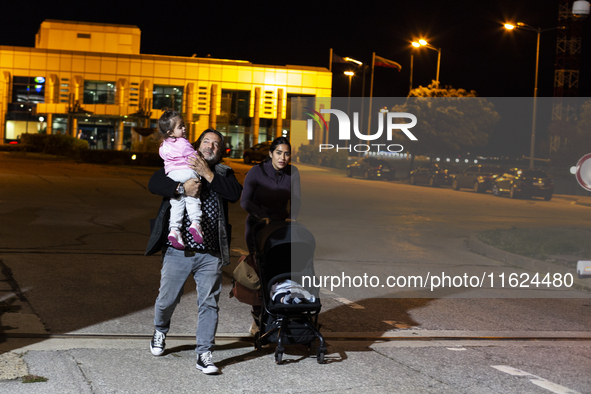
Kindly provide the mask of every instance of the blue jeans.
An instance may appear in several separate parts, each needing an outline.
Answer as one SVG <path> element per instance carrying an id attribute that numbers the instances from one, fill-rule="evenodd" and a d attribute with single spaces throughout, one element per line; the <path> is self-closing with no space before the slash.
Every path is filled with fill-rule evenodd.
<path id="1" fill-rule="evenodd" d="M 197 353 L 201 354 L 208 351 L 213 351 L 215 344 L 215 334 L 217 329 L 219 308 L 218 303 L 222 285 L 221 271 L 222 267 L 221 259 L 217 256 L 204 252 L 195 254 L 187 258 L 184 251 L 169 247 L 163 257 L 159 294 L 155 304 L 154 326 L 159 331 L 165 333 L 169 332 L 171 317 L 181 298 L 186 280 L 192 274 L 196 283 L 198 296 L 197 302 L 198 308 L 198 323 L 196 331 Z"/>

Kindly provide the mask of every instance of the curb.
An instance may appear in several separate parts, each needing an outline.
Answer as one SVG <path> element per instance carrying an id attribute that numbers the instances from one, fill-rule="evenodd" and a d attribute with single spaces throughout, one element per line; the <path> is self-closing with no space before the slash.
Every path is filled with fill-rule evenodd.
<path id="1" fill-rule="evenodd" d="M 469 251 L 485 256 L 508 265 L 530 271 L 542 273 L 552 273 L 571 274 L 573 277 L 573 289 L 591 292 L 591 278 L 587 279 L 579 279 L 575 269 L 570 269 L 557 264 L 515 254 L 502 250 L 487 244 L 479 240 L 476 234 L 472 234 L 467 241 L 467 246 Z"/>

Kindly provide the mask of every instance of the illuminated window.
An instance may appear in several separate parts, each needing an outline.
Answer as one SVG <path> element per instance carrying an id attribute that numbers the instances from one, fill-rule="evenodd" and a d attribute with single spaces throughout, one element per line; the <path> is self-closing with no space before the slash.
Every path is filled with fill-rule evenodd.
<path id="1" fill-rule="evenodd" d="M 13 79 L 12 103 L 29 103 L 31 104 L 44 103 L 45 87 L 45 78 L 41 77 L 23 77 L 15 76 Z"/>
<path id="2" fill-rule="evenodd" d="M 115 94 L 116 90 L 115 86 L 115 82 L 99 81 L 84 81 L 84 97 L 83 104 L 115 104 Z"/>
<path id="3" fill-rule="evenodd" d="M 169 109 L 172 109 L 178 112 L 182 112 L 183 96 L 183 86 L 177 86 L 154 85 L 153 96 L 153 109 L 161 109 L 165 107 Z"/>
<path id="4" fill-rule="evenodd" d="M 221 108 L 222 117 L 227 116 L 227 123 L 232 125 L 239 124 L 244 124 L 245 119 L 249 118 L 250 98 L 250 91 L 236 90 L 232 90 L 222 89 Z"/>

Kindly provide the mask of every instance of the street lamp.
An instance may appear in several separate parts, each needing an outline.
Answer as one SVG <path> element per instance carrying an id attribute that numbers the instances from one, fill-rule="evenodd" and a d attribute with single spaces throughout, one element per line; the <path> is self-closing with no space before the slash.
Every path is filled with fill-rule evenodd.
<path id="1" fill-rule="evenodd" d="M 414 54 L 411 50 L 410 75 L 410 86 L 409 95 L 412 90 L 413 82 L 413 70 L 414 58 Z M 415 48 L 419 48 L 420 46 L 421 45 L 417 42 L 412 42 L 413 49 Z"/>
<path id="2" fill-rule="evenodd" d="M 541 33 L 546 31 L 558 29 L 563 29 L 566 27 L 562 26 L 547 29 L 535 28 L 521 22 L 515 24 L 507 23 L 504 24 L 505 29 L 509 30 L 520 29 L 537 32 L 536 64 L 535 71 L 534 99 L 533 106 L 533 111 L 532 128 L 530 146 L 530 155 L 529 168 L 533 170 L 534 166 L 535 140 L 536 124 L 537 97 L 538 93 L 538 76 L 539 62 L 540 40 Z"/>
<path id="3" fill-rule="evenodd" d="M 441 48 L 437 48 L 429 44 L 426 40 L 422 39 L 421 39 L 417 42 L 412 42 L 413 47 L 418 48 L 422 47 L 423 46 L 429 49 L 430 49 L 434 50 L 438 52 L 438 59 L 437 64 L 436 81 L 439 86 L 440 63 L 441 57 Z"/>
<path id="4" fill-rule="evenodd" d="M 352 78 L 355 74 L 354 72 L 350 71 L 346 71 L 343 73 L 349 77 L 349 82 L 348 99 L 348 103 L 347 116 L 350 116 L 350 107 L 351 89 L 351 82 Z"/>

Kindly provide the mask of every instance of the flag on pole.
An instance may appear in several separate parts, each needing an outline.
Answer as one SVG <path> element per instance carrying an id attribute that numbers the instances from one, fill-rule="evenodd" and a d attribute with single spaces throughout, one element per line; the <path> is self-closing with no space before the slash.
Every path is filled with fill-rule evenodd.
<path id="1" fill-rule="evenodd" d="M 332 58 L 332 62 L 343 63 L 348 63 L 344 58 L 338 55 L 333 53 Z"/>
<path id="2" fill-rule="evenodd" d="M 392 68 L 396 68 L 400 73 L 401 69 L 401 65 L 398 63 L 384 58 L 376 55 L 375 58 L 375 66 L 385 67 Z"/>

